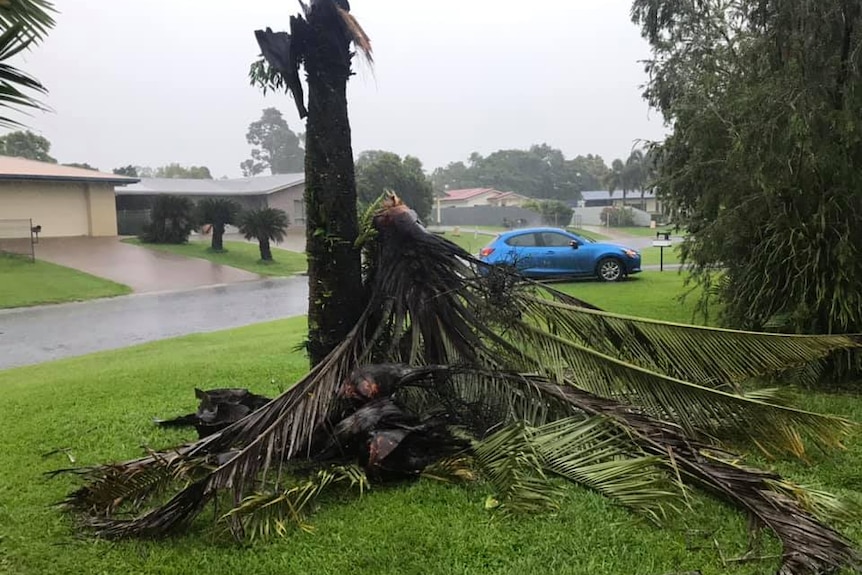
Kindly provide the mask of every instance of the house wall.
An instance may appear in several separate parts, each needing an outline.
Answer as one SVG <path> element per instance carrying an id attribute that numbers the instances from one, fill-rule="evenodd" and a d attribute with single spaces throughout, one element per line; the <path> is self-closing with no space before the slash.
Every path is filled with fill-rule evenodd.
<path id="1" fill-rule="evenodd" d="M 498 193 L 497 191 L 491 191 L 469 198 L 461 200 L 442 200 L 441 203 L 443 209 L 450 207 L 467 207 L 486 206 L 490 205 L 488 199 Z"/>
<path id="2" fill-rule="evenodd" d="M 574 208 L 573 213 L 572 225 L 579 226 L 585 225 L 594 226 L 600 226 L 604 225 L 601 218 L 601 212 L 607 208 L 598 205 L 594 207 L 582 207 Z M 639 226 L 649 226 L 652 216 L 648 213 L 630 206 L 634 220 L 634 225 Z"/>
<path id="3" fill-rule="evenodd" d="M 529 199 L 521 196 L 510 196 L 512 197 L 507 197 L 500 200 L 495 200 L 491 202 L 487 202 L 487 205 L 491 205 L 501 207 L 521 207 Z"/>
<path id="4" fill-rule="evenodd" d="M 625 206 L 632 207 L 636 207 L 650 213 L 656 213 L 660 211 L 658 208 L 656 197 L 640 199 L 639 195 L 632 195 L 626 197 Z M 618 199 L 613 202 L 615 206 L 622 207 L 624 202 L 620 199 Z"/>
<path id="5" fill-rule="evenodd" d="M 288 215 L 291 226 L 305 224 L 304 184 L 300 184 L 273 193 L 267 196 L 267 203 L 269 207 L 284 210 Z"/>
<path id="6" fill-rule="evenodd" d="M 117 236 L 117 221 L 115 205 L 115 190 L 112 185 L 96 184 L 85 184 L 85 193 L 88 205 L 89 217 L 89 236 Z"/>
<path id="7" fill-rule="evenodd" d="M 69 182 L 15 181 L 0 182 L 0 219 L 32 219 L 33 225 L 42 225 L 41 237 L 98 236 L 111 236 L 117 234 L 117 225 L 114 198 L 114 187 L 108 184 Z"/>

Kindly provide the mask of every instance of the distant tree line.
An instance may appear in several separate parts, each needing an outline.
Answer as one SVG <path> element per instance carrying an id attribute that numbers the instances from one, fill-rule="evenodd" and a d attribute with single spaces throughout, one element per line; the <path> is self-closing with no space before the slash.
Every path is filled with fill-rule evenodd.
<path id="1" fill-rule="evenodd" d="M 580 200 L 580 192 L 590 190 L 622 190 L 625 197 L 631 192 L 638 192 L 641 197 L 656 173 L 655 155 L 638 149 L 633 150 L 627 160 L 615 159 L 609 168 L 601 156 L 592 154 L 580 155 L 567 160 L 562 151 L 543 143 L 523 150 L 517 149 L 498 150 L 485 157 L 475 151 L 466 162 L 461 161 L 453 162 L 432 172 L 431 179 L 434 191 L 441 194 L 446 190 L 481 187 L 494 188 L 503 191 L 512 191 L 537 200 L 558 200 L 568 202 Z"/>
<path id="2" fill-rule="evenodd" d="M 441 193 L 447 189 L 485 187 L 514 192 L 536 199 L 553 199 L 565 201 L 579 200 L 581 191 L 601 189 L 609 169 L 601 157 L 593 154 L 567 159 L 561 151 L 546 144 L 532 146 L 526 150 L 510 149 L 496 151 L 485 157 L 475 151 L 466 162 L 461 161 L 453 162 L 432 172 L 431 179 L 435 191 Z"/>

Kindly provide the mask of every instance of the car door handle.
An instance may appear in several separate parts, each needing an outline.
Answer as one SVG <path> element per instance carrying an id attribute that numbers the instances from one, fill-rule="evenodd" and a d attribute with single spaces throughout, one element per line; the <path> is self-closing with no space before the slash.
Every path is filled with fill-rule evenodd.
<path id="1" fill-rule="evenodd" d="M 549 250 L 550 251 L 546 251 L 546 254 L 552 255 L 555 254 L 555 251 Z"/>

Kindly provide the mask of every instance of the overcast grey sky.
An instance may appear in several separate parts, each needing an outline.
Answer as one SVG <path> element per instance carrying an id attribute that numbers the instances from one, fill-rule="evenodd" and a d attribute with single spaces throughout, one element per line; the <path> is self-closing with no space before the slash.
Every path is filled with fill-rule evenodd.
<path id="1" fill-rule="evenodd" d="M 377 148 L 420 157 L 428 171 L 451 161 L 465 160 L 473 150 L 485 154 L 501 148 L 523 148 L 542 141 L 562 149 L 567 157 L 598 152 L 609 164 L 613 158 L 626 156 L 638 139 L 659 139 L 665 131 L 659 115 L 639 97 L 645 77 L 640 60 L 648 56 L 648 47 L 628 18 L 629 0 L 547 0 L 543 2 L 472 0 L 417 2 L 406 0 L 352 0 L 352 11 L 372 38 L 375 54 L 374 70 L 360 61 L 348 91 L 355 152 Z M 20 63 L 51 90 L 45 101 L 54 111 L 23 120 L 53 143 L 52 153 L 60 162 L 87 162 L 105 171 L 126 164 L 157 166 L 172 162 L 209 166 L 214 176 L 240 176 L 239 163 L 250 155 L 244 133 L 267 105 L 280 108 L 294 131 L 304 131 L 292 101 L 285 94 L 263 96 L 247 82 L 248 66 L 258 53 L 252 30 L 260 27 L 284 30 L 299 4 L 291 0 L 146 0 L 57 0 L 57 25 L 46 41 Z"/>

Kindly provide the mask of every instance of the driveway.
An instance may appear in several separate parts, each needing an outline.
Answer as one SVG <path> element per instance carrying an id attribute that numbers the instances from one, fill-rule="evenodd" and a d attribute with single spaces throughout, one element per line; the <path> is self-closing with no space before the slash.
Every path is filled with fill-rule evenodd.
<path id="1" fill-rule="evenodd" d="M 42 238 L 36 246 L 36 258 L 76 269 L 129 286 L 134 292 L 141 293 L 176 290 L 249 281 L 261 279 L 259 275 L 234 268 L 217 264 L 201 259 L 190 258 L 168 253 L 160 252 L 121 242 L 117 237 L 76 237 L 72 238 Z"/>
<path id="2" fill-rule="evenodd" d="M 85 302 L 0 310 L 0 369 L 33 364 L 192 333 L 213 331 L 306 314 L 308 302 L 307 277 L 269 279 L 169 293 L 133 295 Z"/>

